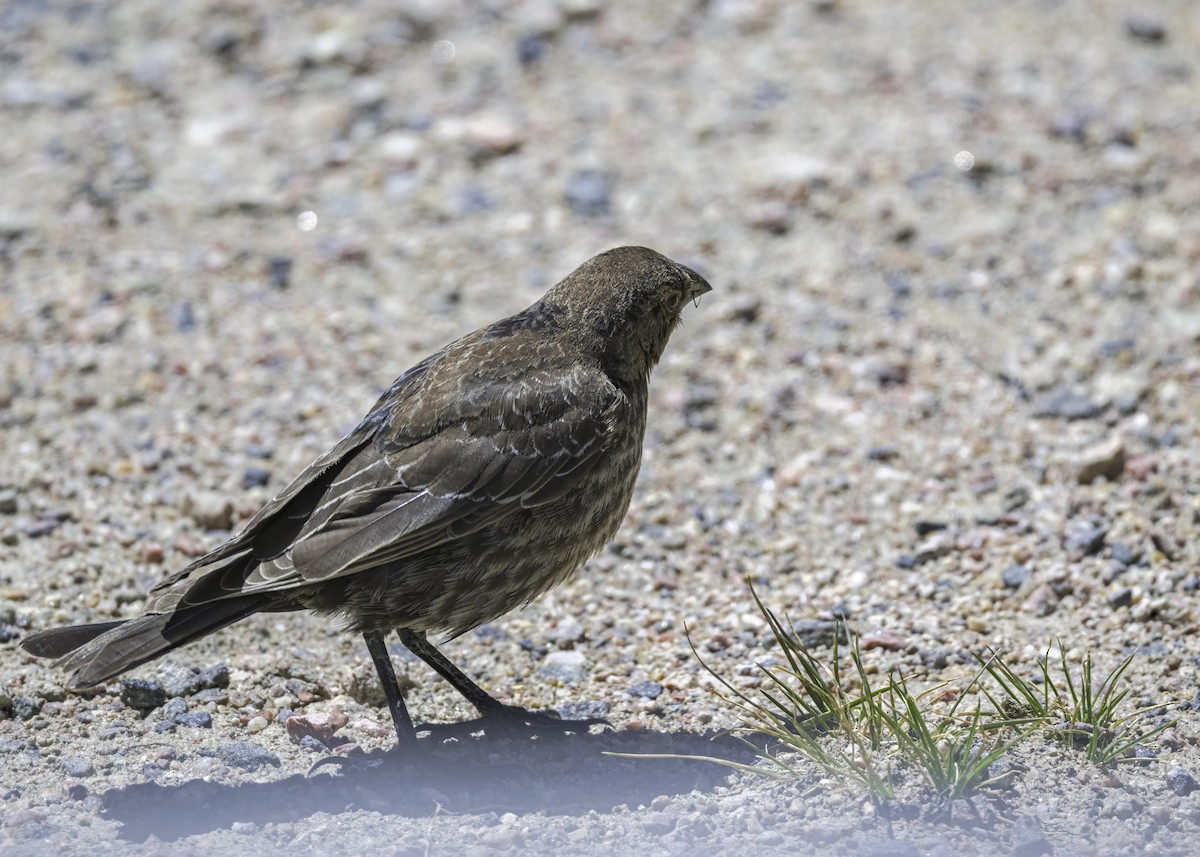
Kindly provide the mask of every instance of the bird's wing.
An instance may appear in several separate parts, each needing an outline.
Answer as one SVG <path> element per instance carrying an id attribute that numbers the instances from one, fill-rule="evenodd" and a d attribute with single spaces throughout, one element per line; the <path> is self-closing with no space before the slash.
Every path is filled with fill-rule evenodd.
<path id="1" fill-rule="evenodd" d="M 288 550 L 251 568 L 232 564 L 190 587 L 182 602 L 198 603 L 219 598 L 303 587 L 410 557 L 465 535 L 510 513 L 516 507 L 536 507 L 560 498 L 575 488 L 603 453 L 606 438 L 627 400 L 602 373 L 578 367 L 563 372 L 535 371 L 516 379 L 458 378 L 453 395 L 438 397 L 445 407 L 397 406 L 376 429 L 370 442 L 359 446 L 341 463 Z"/>

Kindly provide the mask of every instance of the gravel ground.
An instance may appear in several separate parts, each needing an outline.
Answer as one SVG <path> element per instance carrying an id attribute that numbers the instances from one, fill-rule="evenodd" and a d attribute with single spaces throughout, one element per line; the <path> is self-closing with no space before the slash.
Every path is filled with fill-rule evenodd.
<path id="1" fill-rule="evenodd" d="M 1200 21 L 1190 0 L 989 3 L 744 0 L 650 3 L 370 0 L 333 5 L 212 0 L 105 3 L 9 0 L 0 4 L 0 793 L 0 851 L 13 854 L 368 853 L 384 854 L 847 853 L 882 855 L 1200 853 L 1197 600 L 1200 508 Z M 446 646 L 446 652 L 506 702 L 610 718 L 614 731 L 523 740 L 430 736 L 433 764 L 307 769 L 333 746 L 387 747 L 390 728 L 363 644 L 313 616 L 256 617 L 134 674 L 161 687 L 116 684 L 82 696 L 64 692 L 59 674 L 15 648 L 27 629 L 137 614 L 148 586 L 220 541 L 349 427 L 400 371 L 453 337 L 524 306 L 590 254 L 623 243 L 647 244 L 703 271 L 716 289 L 675 336 L 654 381 L 645 465 L 629 520 L 610 549 L 547 599 Z M 744 580 L 794 620 L 845 616 L 869 640 L 868 669 L 901 669 L 918 683 L 965 682 L 976 652 L 999 648 L 1025 674 L 1057 639 L 1074 664 L 1090 651 L 1102 673 L 1133 652 L 1129 702 L 1180 719 L 1151 743 L 1156 760 L 1101 770 L 1073 751 L 1034 742 L 1014 752 L 1015 784 L 945 818 L 915 782 L 887 818 L 849 786 L 811 776 L 783 784 L 704 763 L 615 757 L 604 751 L 740 755 L 740 744 L 714 735 L 737 721 L 688 647 L 686 626 L 711 668 L 749 690 L 755 661 L 774 652 Z M 466 704 L 396 648 L 416 717 L 440 724 L 471 717 Z"/>

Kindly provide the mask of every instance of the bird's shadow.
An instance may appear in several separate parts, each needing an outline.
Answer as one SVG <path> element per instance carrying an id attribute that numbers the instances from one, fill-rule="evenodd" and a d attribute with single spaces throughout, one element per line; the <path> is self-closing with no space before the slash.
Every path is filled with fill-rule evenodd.
<path id="1" fill-rule="evenodd" d="M 539 812 L 554 815 L 577 815 L 593 810 L 604 812 L 623 804 L 635 807 L 659 796 L 711 790 L 725 781 L 731 769 L 716 762 L 660 756 L 706 756 L 746 764 L 754 759 L 754 751 L 744 742 L 727 734 L 667 733 L 644 730 L 590 732 L 570 732 L 567 727 L 514 738 L 469 734 L 471 724 L 464 724 L 457 738 L 444 738 L 435 727 L 433 735 L 422 739 L 420 753 L 380 753 L 370 764 L 355 760 L 274 781 L 227 785 L 195 779 L 172 787 L 148 782 L 110 790 L 102 796 L 105 816 L 122 824 L 121 839 L 138 842 L 153 834 L 162 841 L 227 828 L 237 822 L 265 823 L 295 821 L 319 812 L 336 813 L 358 809 L 411 817 L 424 817 L 440 813 Z M 659 758 L 633 758 L 613 754 L 654 755 Z"/>

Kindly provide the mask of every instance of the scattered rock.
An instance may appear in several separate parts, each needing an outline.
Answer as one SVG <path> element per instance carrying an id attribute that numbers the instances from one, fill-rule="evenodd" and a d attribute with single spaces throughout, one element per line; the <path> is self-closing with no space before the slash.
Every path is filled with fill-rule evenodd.
<path id="1" fill-rule="evenodd" d="M 391 724 L 385 724 L 375 719 L 363 717 L 349 723 L 347 728 L 353 732 L 375 738 L 384 738 L 395 733 Z"/>
<path id="2" fill-rule="evenodd" d="M 217 759 L 226 764 L 244 769 L 248 771 L 254 771 L 266 765 L 280 767 L 281 763 L 277 755 L 272 753 L 261 746 L 250 742 L 238 741 L 224 743 L 217 747 L 215 753 Z"/>
<path id="3" fill-rule="evenodd" d="M 268 484 L 272 475 L 272 471 L 259 467 L 248 467 L 243 471 L 242 486 L 245 489 L 264 486 Z"/>
<path id="4" fill-rule="evenodd" d="M 229 680 L 229 669 L 224 663 L 210 665 L 203 668 L 188 667 L 173 661 L 164 661 L 159 663 L 155 671 L 155 680 L 162 688 L 168 698 L 189 697 L 206 690 L 227 687 Z"/>
<path id="5" fill-rule="evenodd" d="M 317 738 L 312 735 L 304 735 L 298 740 L 298 745 L 303 749 L 310 752 L 324 754 L 329 752 L 329 747 Z"/>
<path id="6" fill-rule="evenodd" d="M 860 639 L 860 644 L 863 650 L 878 648 L 888 651 L 898 651 L 904 649 L 908 642 L 907 637 L 899 632 L 887 630 L 880 630 L 863 634 Z"/>
<path id="7" fill-rule="evenodd" d="M 1147 454 L 1128 458 L 1124 464 L 1125 474 L 1131 479 L 1144 483 L 1158 468 L 1158 461 L 1155 456 Z"/>
<path id="8" fill-rule="evenodd" d="M 1166 783 L 1169 789 L 1176 795 L 1187 796 L 1200 789 L 1200 783 L 1186 770 L 1178 766 L 1172 766 L 1166 776 Z"/>
<path id="9" fill-rule="evenodd" d="M 183 698 L 175 697 L 168 700 L 158 711 L 159 716 L 164 720 L 168 720 L 175 722 L 176 718 L 187 713 L 189 709 L 187 703 Z"/>
<path id="10" fill-rule="evenodd" d="M 1089 484 L 1101 477 L 1114 481 L 1122 475 L 1126 462 L 1126 453 L 1124 445 L 1119 437 L 1113 437 L 1084 451 L 1076 462 L 1075 473 L 1076 481 L 1081 484 Z"/>
<path id="11" fill-rule="evenodd" d="M 230 498 L 219 494 L 204 492 L 185 496 L 181 512 L 207 530 L 231 530 L 234 518 L 234 504 Z"/>
<path id="12" fill-rule="evenodd" d="M 584 668 L 585 658 L 584 654 L 578 650 L 552 651 L 545 658 L 540 671 L 542 676 L 548 679 L 565 683 L 583 681 L 587 676 Z"/>
<path id="13" fill-rule="evenodd" d="M 1133 590 L 1129 587 L 1122 587 L 1108 595 L 1106 600 L 1110 607 L 1117 609 L 1128 607 L 1133 603 L 1134 597 Z"/>
<path id="14" fill-rule="evenodd" d="M 1055 612 L 1061 599 L 1052 586 L 1047 583 L 1043 583 L 1036 587 L 1022 605 L 1022 609 L 1039 616 L 1048 616 Z"/>
<path id="15" fill-rule="evenodd" d="M 1041 395 L 1033 402 L 1032 409 L 1034 417 L 1050 417 L 1071 420 L 1093 419 L 1102 414 L 1107 407 L 1107 403 L 1097 402 L 1086 396 L 1064 388 L 1059 388 Z"/>
<path id="16" fill-rule="evenodd" d="M 887 462 L 892 461 L 900 457 L 900 453 L 898 449 L 893 446 L 887 445 L 871 446 L 866 453 L 866 457 L 868 461 Z M 917 529 L 918 534 L 923 535 L 945 528 L 944 525 L 940 526 L 936 526 L 931 530 L 922 533 L 920 524 L 924 522 L 918 522 Z"/>
<path id="17" fill-rule="evenodd" d="M 1011 589 L 1018 589 L 1031 578 L 1031 571 L 1027 565 L 1021 564 L 1014 564 L 1006 567 L 1002 574 L 1002 580 L 1005 587 Z"/>
<path id="18" fill-rule="evenodd" d="M 15 514 L 18 510 L 18 505 L 17 494 L 15 490 L 6 490 L 0 491 L 0 514 L 4 514 L 8 515 Z"/>
<path id="19" fill-rule="evenodd" d="M 772 235 L 783 235 L 790 231 L 792 224 L 791 208 L 784 200 L 778 199 L 753 200 L 743 210 L 746 223 L 753 228 L 762 230 Z"/>
<path id="20" fill-rule="evenodd" d="M 560 648 L 569 648 L 585 639 L 585 632 L 583 627 L 579 622 L 567 619 L 556 624 L 547 634 L 548 639 Z"/>
<path id="21" fill-rule="evenodd" d="M 495 115 L 483 114 L 472 117 L 464 123 L 463 138 L 471 150 L 471 156 L 476 162 L 514 152 L 524 143 L 524 136 L 519 126 L 510 119 Z"/>
<path id="22" fill-rule="evenodd" d="M 1161 21 L 1142 14 L 1136 14 L 1128 17 L 1125 22 L 1126 32 L 1133 40 L 1156 45 L 1164 43 L 1167 39 L 1167 31 L 1165 26 Z"/>
<path id="23" fill-rule="evenodd" d="M 120 698 L 125 705 L 142 712 L 146 712 L 161 706 L 167 701 L 167 693 L 159 683 L 135 678 L 126 678 L 120 680 Z"/>
<path id="24" fill-rule="evenodd" d="M 653 681 L 644 681 L 633 685 L 628 689 L 628 693 L 633 696 L 652 700 L 657 698 L 663 693 L 664 689 L 660 683 Z"/>
<path id="25" fill-rule="evenodd" d="M 139 546 L 138 551 L 140 560 L 145 563 L 152 564 L 162 563 L 165 558 L 165 547 L 159 542 L 151 540 L 145 540 Z"/>
<path id="26" fill-rule="evenodd" d="M 948 555 L 954 550 L 954 538 L 947 533 L 936 533 L 917 546 L 914 558 L 915 565 L 919 566 Z"/>
<path id="27" fill-rule="evenodd" d="M 212 717 L 210 713 L 206 711 L 191 711 L 177 715 L 173 721 L 179 725 L 201 728 L 211 728 L 212 724 Z"/>
<path id="28" fill-rule="evenodd" d="M 849 636 L 845 623 L 827 620 L 806 619 L 797 621 L 791 626 L 795 633 L 795 638 L 803 647 L 808 649 L 833 646 L 835 640 L 840 643 L 849 643 Z"/>
<path id="29" fill-rule="evenodd" d="M 93 764 L 87 760 L 76 758 L 66 758 L 60 761 L 60 765 L 63 771 L 67 776 L 75 778 L 84 778 L 92 776 L 95 772 Z"/>
<path id="30" fill-rule="evenodd" d="M 285 728 L 292 740 L 298 742 L 305 736 L 311 736 L 326 745 L 330 744 L 338 731 L 347 725 L 349 718 L 342 711 L 328 711 L 324 712 L 313 712 L 301 715 L 294 715 L 286 719 Z"/>
<path id="31" fill-rule="evenodd" d="M 1109 555 L 1111 559 L 1122 566 L 1129 566 L 1134 564 L 1139 557 L 1125 542 L 1117 541 L 1109 544 Z"/>
<path id="32" fill-rule="evenodd" d="M 1097 553 L 1103 548 L 1105 539 L 1110 528 L 1103 520 L 1095 517 L 1090 517 L 1074 522 L 1068 530 L 1064 538 L 1064 547 L 1067 551 L 1080 553 L 1085 556 L 1093 555 Z"/>

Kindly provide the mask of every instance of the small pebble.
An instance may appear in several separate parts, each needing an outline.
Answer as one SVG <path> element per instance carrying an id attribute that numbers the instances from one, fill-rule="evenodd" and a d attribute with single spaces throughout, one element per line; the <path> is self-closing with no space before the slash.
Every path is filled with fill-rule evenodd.
<path id="1" fill-rule="evenodd" d="M 1028 566 L 1021 564 L 1014 564 L 1005 568 L 1002 574 L 1002 579 L 1004 586 L 1010 589 L 1018 589 L 1031 578 L 1031 572 Z"/>
<path id="2" fill-rule="evenodd" d="M 896 631 L 883 630 L 861 634 L 860 643 L 863 650 L 868 650 L 878 648 L 887 651 L 898 651 L 905 648 L 908 641 L 906 636 Z"/>
<path id="3" fill-rule="evenodd" d="M 1107 596 L 1107 602 L 1109 606 L 1117 609 L 1130 606 L 1133 602 L 1133 590 L 1129 587 L 1121 587 Z"/>
<path id="4" fill-rule="evenodd" d="M 805 619 L 794 622 L 791 627 L 795 632 L 795 638 L 803 648 L 809 649 L 832 646 L 836 640 L 840 643 L 849 643 L 849 635 L 845 623 L 826 620 Z"/>
<path id="5" fill-rule="evenodd" d="M 144 712 L 160 707 L 167 701 L 167 695 L 163 687 L 156 682 L 133 678 L 125 678 L 120 680 L 120 697 L 122 702 L 131 708 Z"/>
<path id="6" fill-rule="evenodd" d="M 275 256 L 268 259 L 267 266 L 268 278 L 274 288 L 281 290 L 287 289 L 290 284 L 290 280 L 293 267 L 293 261 L 290 257 L 282 256 Z M 259 457 L 269 457 L 269 455 Z"/>
<path id="7" fill-rule="evenodd" d="M 328 746 L 338 731 L 347 725 L 348 719 L 347 715 L 340 711 L 326 711 L 309 713 L 288 717 L 285 723 L 286 731 L 293 741 L 299 741 L 305 736 L 313 736 Z"/>
<path id="8" fill-rule="evenodd" d="M 540 669 L 540 673 L 545 678 L 565 683 L 569 683 L 583 681 L 586 677 L 586 672 L 584 667 L 585 659 L 583 653 L 577 650 L 551 652 L 546 656 Z"/>
<path id="9" fill-rule="evenodd" d="M 1076 481 L 1081 484 L 1089 484 L 1102 477 L 1110 481 L 1114 481 L 1121 476 L 1125 468 L 1126 458 L 1125 446 L 1118 436 L 1084 450 L 1077 461 L 1075 475 Z"/>
<path id="10" fill-rule="evenodd" d="M 61 761 L 60 765 L 64 773 L 68 776 L 76 778 L 84 778 L 92 776 L 95 772 L 93 764 L 87 760 L 76 758 L 66 758 Z"/>
<path id="11" fill-rule="evenodd" d="M 212 728 L 212 717 L 210 713 L 206 711 L 193 711 L 175 716 L 174 721 L 180 725 L 201 728 Z"/>
<path id="12" fill-rule="evenodd" d="M 1163 44 L 1167 38 L 1167 31 L 1165 26 L 1161 21 L 1142 14 L 1136 14 L 1127 18 L 1125 22 L 1126 32 L 1133 39 L 1148 44 Z"/>
<path id="13" fill-rule="evenodd" d="M 247 489 L 264 486 L 268 484 L 272 476 L 272 471 L 259 467 L 248 467 L 243 472 L 242 485 L 243 489 Z"/>
<path id="14" fill-rule="evenodd" d="M 223 495 L 204 492 L 205 493 L 189 494 L 184 499 L 182 510 L 184 515 L 191 518 L 197 524 L 207 530 L 229 530 L 232 526 L 234 518 L 234 506 L 231 499 Z"/>
<path id="15" fill-rule="evenodd" d="M 1033 403 L 1032 412 L 1035 417 L 1052 417 L 1069 420 L 1093 419 L 1103 413 L 1106 407 L 1104 403 L 1095 401 L 1083 395 L 1075 393 L 1069 390 L 1060 388 L 1039 396 Z"/>
<path id="16" fill-rule="evenodd" d="M 299 747 L 309 752 L 320 753 L 324 754 L 329 752 L 329 747 L 319 739 L 312 735 L 303 735 L 298 742 Z"/>
<path id="17" fill-rule="evenodd" d="M 1166 776 L 1166 783 L 1169 789 L 1176 795 L 1187 796 L 1200 789 L 1200 783 L 1187 771 L 1183 768 L 1178 766 L 1172 766 Z"/>
<path id="18" fill-rule="evenodd" d="M 1039 616 L 1048 616 L 1055 612 L 1060 601 L 1060 597 L 1049 584 L 1043 583 L 1034 589 L 1022 605 L 1022 609 Z"/>
<path id="19" fill-rule="evenodd" d="M 631 686 L 627 691 L 633 696 L 652 700 L 657 698 L 663 693 L 664 689 L 660 683 L 652 681 L 644 681 Z"/>
<path id="20" fill-rule="evenodd" d="M 1071 552 L 1079 552 L 1086 556 L 1096 554 L 1102 549 L 1106 537 L 1109 531 L 1109 525 L 1097 518 L 1088 518 L 1073 523 L 1068 530 L 1064 539 L 1064 548 Z"/>
<path id="21" fill-rule="evenodd" d="M 218 746 L 215 753 L 217 759 L 226 764 L 250 771 L 256 770 L 266 765 L 280 766 L 280 761 L 277 755 L 272 753 L 261 746 L 250 742 L 239 741 L 225 743 Z"/>

